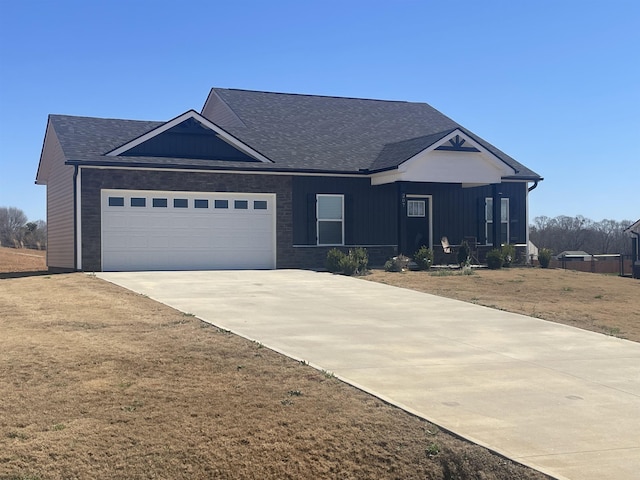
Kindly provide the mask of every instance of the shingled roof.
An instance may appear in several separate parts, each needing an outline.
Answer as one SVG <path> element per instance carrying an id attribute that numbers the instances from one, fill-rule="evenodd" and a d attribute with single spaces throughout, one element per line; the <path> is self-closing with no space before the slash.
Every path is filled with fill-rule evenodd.
<path id="1" fill-rule="evenodd" d="M 512 180 L 539 180 L 540 176 L 487 142 L 471 134 L 461 126 L 426 103 L 419 103 L 293 94 L 213 88 L 203 109 L 203 115 L 230 135 L 264 155 L 274 163 L 258 162 L 254 163 L 199 159 L 144 157 L 107 156 L 108 152 L 160 126 L 165 122 L 139 121 L 51 115 L 50 120 L 68 161 L 72 163 L 87 164 L 203 168 L 313 172 L 364 173 L 392 169 L 458 128 L 515 170 Z"/>

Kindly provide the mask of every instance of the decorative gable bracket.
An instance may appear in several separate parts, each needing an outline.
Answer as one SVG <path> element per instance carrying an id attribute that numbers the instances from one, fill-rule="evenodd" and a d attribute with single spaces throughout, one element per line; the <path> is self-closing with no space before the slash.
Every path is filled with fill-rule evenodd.
<path id="1" fill-rule="evenodd" d="M 476 147 L 470 146 L 463 146 L 467 141 L 459 135 L 454 135 L 456 136 L 448 140 L 450 145 L 442 145 L 437 147 L 436 150 L 453 151 L 476 152 L 480 152 Z"/>

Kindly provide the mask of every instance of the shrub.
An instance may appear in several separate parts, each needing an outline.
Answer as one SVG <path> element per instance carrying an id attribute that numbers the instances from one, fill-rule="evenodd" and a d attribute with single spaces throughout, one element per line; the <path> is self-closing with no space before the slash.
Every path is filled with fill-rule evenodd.
<path id="1" fill-rule="evenodd" d="M 409 258 L 403 255 L 400 255 L 391 259 L 390 259 L 385 263 L 384 267 L 385 271 L 390 272 L 400 272 L 406 270 L 408 266 L 409 262 Z"/>
<path id="2" fill-rule="evenodd" d="M 325 266 L 328 271 L 332 273 L 341 273 L 346 275 L 363 274 L 368 270 L 368 254 L 365 248 L 350 249 L 348 255 L 336 248 L 332 248 L 327 254 L 325 262 Z"/>
<path id="3" fill-rule="evenodd" d="M 469 262 L 470 250 L 468 243 L 464 240 L 459 247 L 458 250 L 457 256 L 458 264 L 461 265 L 466 264 Z"/>
<path id="4" fill-rule="evenodd" d="M 541 268 L 548 268 L 551 259 L 551 255 L 552 253 L 550 249 L 545 248 L 541 248 L 538 254 L 538 258 L 540 265 Z"/>
<path id="5" fill-rule="evenodd" d="M 325 262 L 325 266 L 328 271 L 332 273 L 338 273 L 342 272 L 342 268 L 341 263 L 342 259 L 347 256 L 343 252 L 336 248 L 332 248 L 327 254 Z"/>
<path id="6" fill-rule="evenodd" d="M 516 253 L 515 245 L 509 244 L 505 244 L 507 245 L 503 245 L 501 251 L 503 259 L 503 265 L 501 266 L 507 267 L 511 266 L 515 258 L 515 251 Z"/>
<path id="7" fill-rule="evenodd" d="M 504 260 L 503 255 L 501 250 L 496 248 L 489 251 L 486 258 L 487 264 L 489 269 L 499 269 L 503 266 Z"/>
<path id="8" fill-rule="evenodd" d="M 366 249 L 359 247 L 349 251 L 348 257 L 350 257 L 355 261 L 356 267 L 356 272 L 359 274 L 365 274 L 368 270 L 368 254 Z"/>
<path id="9" fill-rule="evenodd" d="M 339 262 L 340 268 L 340 273 L 349 276 L 356 274 L 358 271 L 358 267 L 357 260 L 350 254 L 348 255 L 343 255 Z"/>
<path id="10" fill-rule="evenodd" d="M 420 270 L 428 270 L 432 266 L 434 258 L 434 254 L 432 250 L 425 246 L 422 246 L 414 255 L 414 260 Z"/>

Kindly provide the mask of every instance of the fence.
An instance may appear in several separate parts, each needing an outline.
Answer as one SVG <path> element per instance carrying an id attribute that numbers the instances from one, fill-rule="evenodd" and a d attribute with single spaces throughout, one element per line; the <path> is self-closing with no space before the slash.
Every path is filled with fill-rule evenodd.
<path id="1" fill-rule="evenodd" d="M 559 268 L 584 272 L 608 274 L 617 274 L 621 276 L 630 276 L 632 273 L 633 264 L 631 255 L 615 254 L 603 254 L 599 255 L 591 255 L 589 259 L 585 260 L 567 259 L 566 258 L 557 260 L 552 259 L 549 266 L 551 268 Z"/>

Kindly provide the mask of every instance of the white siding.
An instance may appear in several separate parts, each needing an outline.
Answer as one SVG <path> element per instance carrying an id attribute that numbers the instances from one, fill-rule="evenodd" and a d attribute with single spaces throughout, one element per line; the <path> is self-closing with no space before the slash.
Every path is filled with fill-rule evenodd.
<path id="1" fill-rule="evenodd" d="M 74 166 L 64 165 L 65 158 L 61 147 L 53 128 L 48 125 L 45 143 L 43 150 L 42 163 L 48 167 L 45 172 L 50 174 L 45 178 L 47 188 L 47 264 L 49 268 L 75 269 L 74 256 L 74 224 L 73 181 Z"/>

